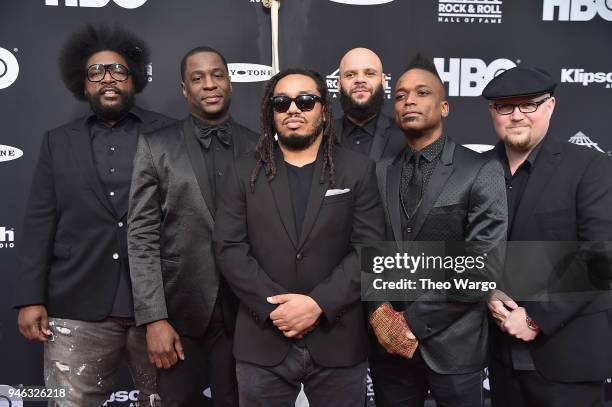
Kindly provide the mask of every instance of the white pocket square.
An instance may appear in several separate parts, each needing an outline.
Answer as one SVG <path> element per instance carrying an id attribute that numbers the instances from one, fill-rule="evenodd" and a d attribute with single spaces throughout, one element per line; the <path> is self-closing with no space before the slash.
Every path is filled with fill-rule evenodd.
<path id="1" fill-rule="evenodd" d="M 326 197 L 331 196 L 343 194 L 350 192 L 350 189 L 348 188 L 344 189 L 329 189 L 327 190 L 325 195 Z"/>

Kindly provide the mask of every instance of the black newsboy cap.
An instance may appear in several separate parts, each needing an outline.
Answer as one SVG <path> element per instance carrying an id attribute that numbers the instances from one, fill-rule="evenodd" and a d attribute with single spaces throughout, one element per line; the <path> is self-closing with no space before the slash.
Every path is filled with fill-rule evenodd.
<path id="1" fill-rule="evenodd" d="M 531 96 L 547 93 L 552 93 L 557 84 L 553 79 L 546 71 L 536 68 L 532 68 L 514 67 L 503 72 L 491 80 L 483 90 L 482 95 L 486 99 L 490 100 L 514 97 Z"/>

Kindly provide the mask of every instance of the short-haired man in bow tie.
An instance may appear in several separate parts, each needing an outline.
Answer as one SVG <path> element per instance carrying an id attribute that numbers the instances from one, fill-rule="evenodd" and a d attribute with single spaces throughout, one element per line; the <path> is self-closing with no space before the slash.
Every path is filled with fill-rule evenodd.
<path id="1" fill-rule="evenodd" d="M 158 390 L 165 406 L 190 406 L 202 404 L 201 369 L 208 372 L 215 406 L 238 406 L 232 343 L 237 301 L 216 268 L 212 250 L 212 241 L 217 197 L 234 161 L 246 152 L 254 150 L 258 135 L 230 119 L 229 109 L 232 90 L 226 61 L 218 51 L 208 47 L 198 47 L 188 52 L 181 62 L 181 88 L 191 113 L 178 123 L 140 137 L 134 164 L 129 213 L 128 244 L 134 295 L 136 323 L 147 327 L 147 346 L 150 360 L 158 369 Z"/>

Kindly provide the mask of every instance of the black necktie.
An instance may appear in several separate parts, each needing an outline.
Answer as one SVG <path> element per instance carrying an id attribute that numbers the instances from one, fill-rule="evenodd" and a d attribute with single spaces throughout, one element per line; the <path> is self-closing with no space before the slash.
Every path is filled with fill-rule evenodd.
<path id="1" fill-rule="evenodd" d="M 422 194 L 423 175 L 421 165 L 421 160 L 422 156 L 420 152 L 415 152 L 409 162 L 404 163 L 405 167 L 410 166 L 412 170 L 410 178 L 408 180 L 404 175 L 402 182 L 403 186 L 402 201 L 405 213 L 408 219 L 412 218 L 421 200 Z"/>
<path id="2" fill-rule="evenodd" d="M 225 147 L 231 146 L 231 137 L 229 133 L 229 125 L 226 121 L 226 123 L 219 125 L 213 125 L 202 127 L 197 128 L 196 133 L 197 138 L 201 145 L 205 150 L 209 149 L 214 135 Z"/>

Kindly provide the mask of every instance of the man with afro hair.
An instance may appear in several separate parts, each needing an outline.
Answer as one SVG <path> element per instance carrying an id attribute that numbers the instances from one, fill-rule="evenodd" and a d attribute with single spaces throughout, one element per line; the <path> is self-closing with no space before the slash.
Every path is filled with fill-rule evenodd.
<path id="1" fill-rule="evenodd" d="M 135 95 L 147 85 L 146 66 L 150 57 L 148 48 L 142 40 L 122 29 L 88 25 L 70 36 L 62 50 L 59 63 L 63 81 L 76 98 L 89 103 L 91 110 L 86 116 L 49 131 L 44 135 L 25 216 L 16 305 L 19 309 L 18 324 L 21 333 L 26 339 L 44 342 L 44 374 L 46 387 L 66 386 L 69 391 L 61 406 L 101 406 L 113 389 L 113 379 L 122 359 L 127 361 L 141 399 L 154 406 L 156 387 L 156 370 L 149 362 L 146 350 L 145 329 L 135 326 L 126 244 L 126 218 L 133 159 L 139 132 L 151 131 L 170 123 L 172 119 L 134 106 Z"/>

